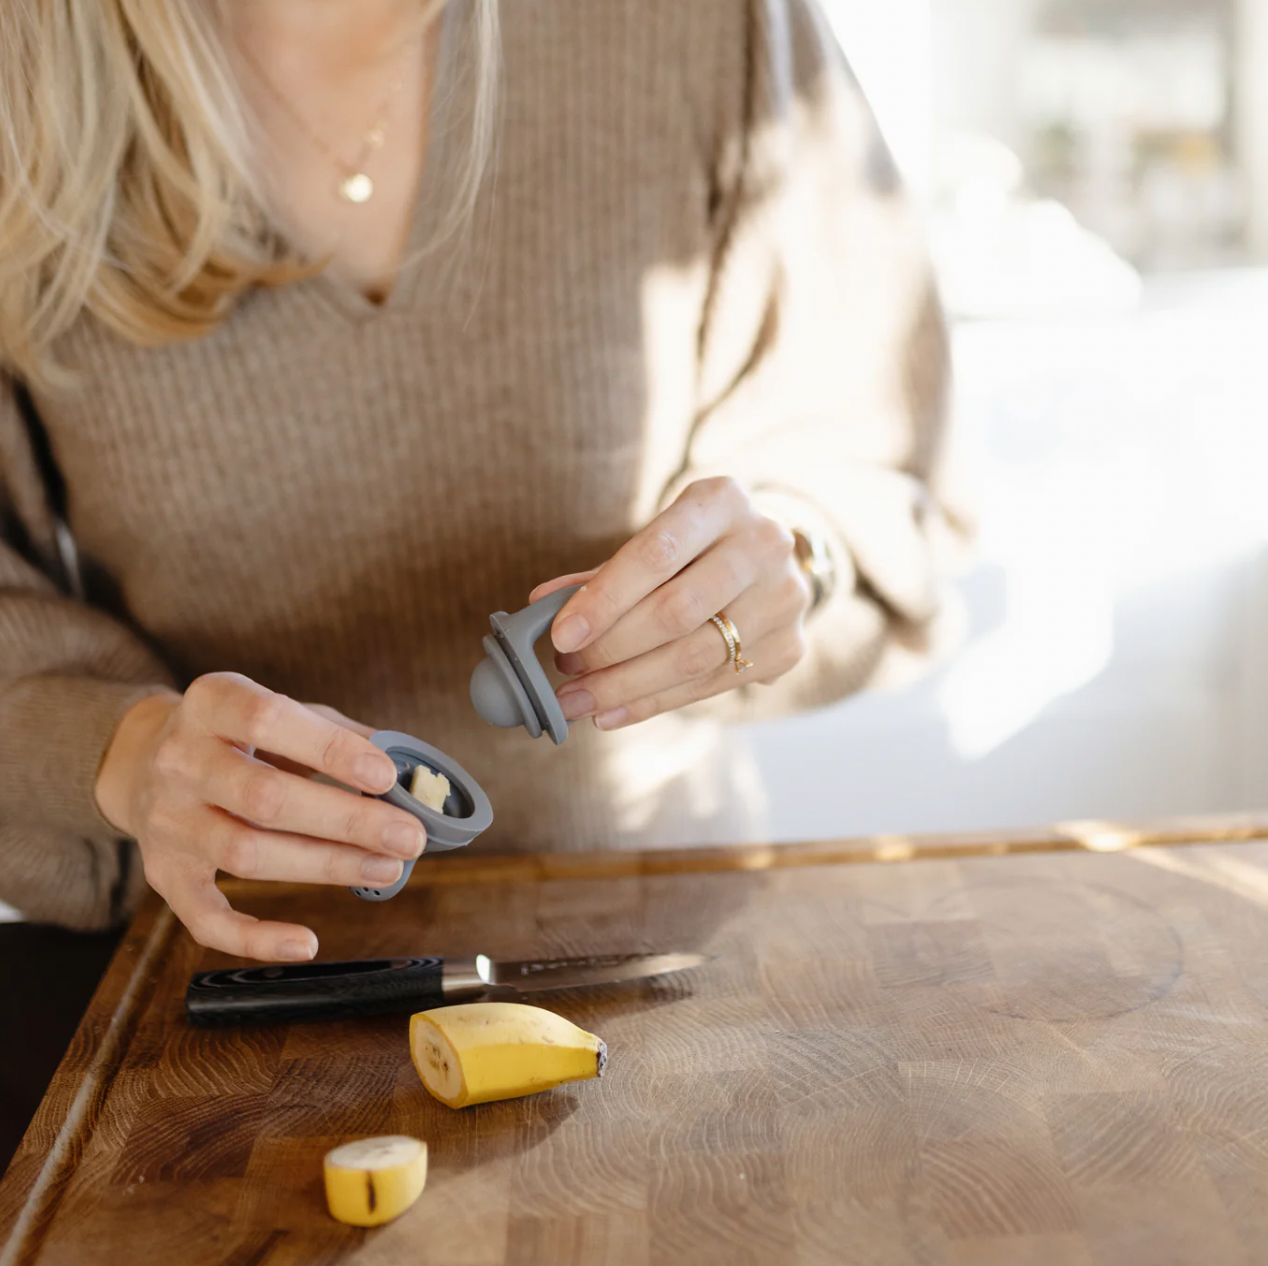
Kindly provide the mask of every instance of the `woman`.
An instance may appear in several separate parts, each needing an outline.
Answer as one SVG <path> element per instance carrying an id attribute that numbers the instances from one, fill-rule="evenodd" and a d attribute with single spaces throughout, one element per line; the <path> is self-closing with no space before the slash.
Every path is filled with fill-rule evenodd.
<path id="1" fill-rule="evenodd" d="M 5 537 L 0 556 L 0 895 L 34 919 L 98 927 L 122 916 L 148 880 L 204 945 L 264 960 L 311 958 L 312 931 L 236 913 L 215 886 L 216 870 L 264 880 L 387 885 L 424 843 L 412 817 L 355 791 L 384 791 L 394 771 L 365 737 L 374 728 L 401 728 L 435 743 L 476 773 L 497 811 L 488 846 L 545 850 L 740 836 L 747 811 L 743 779 L 710 760 L 716 721 L 770 715 L 840 698 L 930 647 L 940 611 L 933 558 L 941 518 L 935 484 L 945 391 L 944 329 L 910 214 L 873 124 L 812 0 L 642 0 L 612 4 L 394 0 L 46 0 L 0 14 L 0 354 L 0 451 Z M 465 689 L 488 618 L 579 574 L 589 581 L 553 625 L 564 710 L 580 724 L 561 748 L 490 728 L 473 715 Z M 738 648 L 709 616 L 733 620 Z"/>

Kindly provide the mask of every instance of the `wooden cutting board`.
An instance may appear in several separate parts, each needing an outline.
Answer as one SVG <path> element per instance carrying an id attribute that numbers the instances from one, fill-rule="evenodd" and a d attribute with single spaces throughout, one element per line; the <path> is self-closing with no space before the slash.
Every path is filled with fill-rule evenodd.
<path id="1" fill-rule="evenodd" d="M 0 1191 L 1 1263 L 316 1266 L 322 1263 L 589 1266 L 919 1263 L 923 1266 L 1219 1266 L 1268 1262 L 1268 843 L 844 865 L 831 848 L 579 858 L 551 862 L 466 858 L 419 866 L 419 882 L 387 905 L 364 905 L 341 891 L 238 887 L 238 903 L 260 915 L 311 920 L 328 959 L 414 952 L 518 956 L 706 948 L 717 960 L 687 975 L 551 999 L 551 1006 L 607 1039 L 612 1059 L 604 1080 L 454 1113 L 426 1097 L 408 1060 L 405 1018 L 221 1032 L 187 1029 L 180 1001 L 190 972 L 227 961 L 199 950 L 156 902 L 139 915 Z M 321 1201 L 321 1156 L 334 1144 L 388 1131 L 418 1134 L 431 1144 L 431 1174 L 421 1202 L 395 1223 L 370 1233 L 334 1224 Z"/>

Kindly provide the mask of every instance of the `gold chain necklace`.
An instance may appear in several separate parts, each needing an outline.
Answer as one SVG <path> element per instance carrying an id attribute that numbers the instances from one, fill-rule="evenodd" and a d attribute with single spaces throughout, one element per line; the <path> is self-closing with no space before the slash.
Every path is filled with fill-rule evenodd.
<path id="1" fill-rule="evenodd" d="M 329 143 L 314 131 L 298 109 L 280 93 L 260 64 L 244 44 L 238 44 L 240 51 L 262 85 L 279 106 L 288 114 L 317 150 L 342 173 L 335 191 L 344 201 L 360 205 L 370 200 L 374 192 L 374 183 L 364 169 L 370 156 L 385 145 L 387 117 L 391 106 L 404 84 L 406 58 L 376 111 L 374 123 L 365 134 L 358 155 L 352 164 L 345 163 Z M 408 42 L 406 49 L 407 55 L 419 43 L 416 37 Z"/>

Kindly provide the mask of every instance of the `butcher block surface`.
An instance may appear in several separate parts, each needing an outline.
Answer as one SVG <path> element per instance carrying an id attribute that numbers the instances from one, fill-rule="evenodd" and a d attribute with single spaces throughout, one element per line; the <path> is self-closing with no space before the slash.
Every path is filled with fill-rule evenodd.
<path id="1" fill-rule="evenodd" d="M 650 950 L 707 950 L 714 961 L 681 976 L 535 998 L 607 1040 L 611 1060 L 603 1079 L 455 1112 L 428 1098 L 408 1058 L 407 1017 L 218 1031 L 188 1028 L 181 1003 L 190 973 L 233 961 L 198 948 L 156 899 L 139 913 L 0 1189 L 0 1262 L 55 1266 L 319 1266 L 323 1263 L 588 1266 L 864 1264 L 939 1266 L 1219 1266 L 1268 1262 L 1268 842 L 1174 844 L 1175 835 L 1106 831 L 1020 840 L 872 841 L 872 862 L 858 843 L 530 859 L 425 858 L 402 896 L 376 906 L 334 889 L 228 884 L 236 905 L 260 916 L 310 922 L 325 959 L 480 952 L 513 958 Z M 395 1223 L 369 1232 L 340 1225 L 326 1214 L 320 1177 L 323 1153 L 344 1141 L 392 1132 L 426 1139 L 431 1170 L 422 1199 Z"/>

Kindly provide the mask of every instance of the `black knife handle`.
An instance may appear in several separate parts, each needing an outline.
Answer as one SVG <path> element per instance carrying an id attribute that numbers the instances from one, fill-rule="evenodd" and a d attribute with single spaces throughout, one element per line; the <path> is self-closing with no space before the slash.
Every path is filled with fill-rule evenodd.
<path id="1" fill-rule="evenodd" d="M 444 1004 L 443 973 L 444 959 L 435 957 L 403 958 L 248 967 L 199 973 L 192 978 L 185 995 L 188 1022 L 201 1027 L 332 1019 L 421 1010 Z"/>

